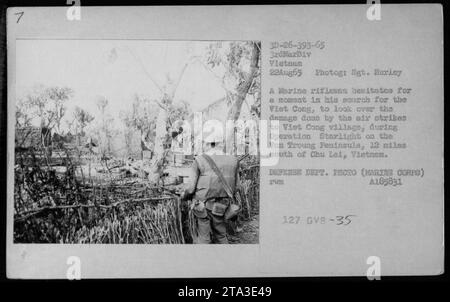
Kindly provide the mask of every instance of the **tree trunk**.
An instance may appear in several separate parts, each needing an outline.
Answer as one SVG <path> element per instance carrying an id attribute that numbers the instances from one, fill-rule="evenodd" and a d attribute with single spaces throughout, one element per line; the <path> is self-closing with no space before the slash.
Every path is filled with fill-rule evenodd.
<path id="1" fill-rule="evenodd" d="M 141 128 L 140 134 L 141 142 L 140 140 L 141 152 L 141 158 L 143 161 L 144 157 L 144 148 L 145 144 L 144 146 L 143 132 Z"/>
<path id="2" fill-rule="evenodd" d="M 158 184 L 164 168 L 164 159 L 166 154 L 164 146 L 166 139 L 167 129 L 166 131 L 167 120 L 168 118 L 166 110 L 161 109 L 159 111 L 156 123 L 156 132 L 155 141 L 152 160 L 151 161 L 151 170 L 149 176 L 149 180 Z"/>
<path id="3" fill-rule="evenodd" d="M 249 90 L 257 73 L 258 69 L 258 64 L 260 53 L 259 48 L 256 43 L 253 43 L 252 55 L 250 65 L 250 70 L 246 77 L 244 81 L 240 83 L 236 89 L 237 93 L 231 97 L 233 98 L 231 107 L 229 109 L 227 116 L 227 120 L 232 120 L 230 121 L 236 122 L 240 115 L 242 106 L 247 96 Z M 227 135 L 226 145 L 227 149 L 227 153 L 236 154 L 235 129 L 233 126 L 233 131 L 230 131 Z"/>
<path id="4" fill-rule="evenodd" d="M 153 156 L 151 162 L 151 170 L 149 174 L 149 180 L 156 183 L 159 183 L 164 169 L 164 161 L 167 154 L 169 150 L 167 146 L 168 140 L 167 126 L 169 121 L 168 119 L 168 115 L 174 99 L 176 91 L 181 80 L 189 64 L 189 59 L 184 65 L 173 83 L 169 82 L 165 90 L 160 106 L 162 107 L 159 111 L 156 123 L 156 133 Z"/>

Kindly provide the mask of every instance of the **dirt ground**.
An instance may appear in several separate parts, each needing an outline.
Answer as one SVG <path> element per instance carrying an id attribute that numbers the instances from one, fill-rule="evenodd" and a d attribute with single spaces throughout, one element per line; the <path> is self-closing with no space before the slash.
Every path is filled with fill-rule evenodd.
<path id="1" fill-rule="evenodd" d="M 259 244 L 259 215 L 255 215 L 249 220 L 243 222 L 241 226 L 237 228 L 236 234 L 232 235 L 228 235 L 229 240 L 230 244 Z"/>

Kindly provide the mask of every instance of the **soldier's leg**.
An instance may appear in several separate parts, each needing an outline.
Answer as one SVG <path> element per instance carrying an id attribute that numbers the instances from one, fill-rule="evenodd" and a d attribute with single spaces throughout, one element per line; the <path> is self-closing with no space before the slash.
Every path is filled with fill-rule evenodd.
<path id="1" fill-rule="evenodd" d="M 211 232 L 212 234 L 211 227 L 211 222 L 209 216 L 205 217 L 207 218 L 201 218 L 197 217 L 198 227 L 198 237 L 194 243 L 197 244 L 210 244 L 211 242 Z"/>
<path id="2" fill-rule="evenodd" d="M 228 244 L 226 225 L 226 223 L 224 217 L 225 216 L 218 216 L 211 213 L 210 215 L 212 222 L 212 233 L 213 235 L 214 243 L 223 244 Z"/>

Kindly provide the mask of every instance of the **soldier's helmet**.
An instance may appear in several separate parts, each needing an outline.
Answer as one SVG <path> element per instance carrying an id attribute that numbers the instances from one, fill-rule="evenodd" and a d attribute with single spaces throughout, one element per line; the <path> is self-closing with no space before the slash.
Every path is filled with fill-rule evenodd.
<path id="1" fill-rule="evenodd" d="M 224 139 L 222 133 L 214 132 L 215 131 L 208 133 L 204 134 L 204 142 L 207 143 L 222 143 Z"/>
<path id="2" fill-rule="evenodd" d="M 223 130 L 222 125 L 217 120 L 217 123 L 205 123 L 206 126 L 202 129 L 204 129 L 203 134 L 203 141 L 206 143 L 222 143 L 224 140 Z"/>

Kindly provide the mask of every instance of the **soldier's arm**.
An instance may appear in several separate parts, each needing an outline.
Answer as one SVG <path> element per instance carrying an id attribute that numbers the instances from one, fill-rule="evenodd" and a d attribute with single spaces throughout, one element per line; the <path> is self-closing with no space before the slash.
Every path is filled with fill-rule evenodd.
<path id="1" fill-rule="evenodd" d="M 196 187 L 198 179 L 200 173 L 198 165 L 196 160 L 194 160 L 194 162 L 192 166 L 189 171 L 188 178 L 189 176 L 189 182 L 186 184 L 183 196 L 184 198 L 185 199 L 193 194 L 194 194 Z"/>

